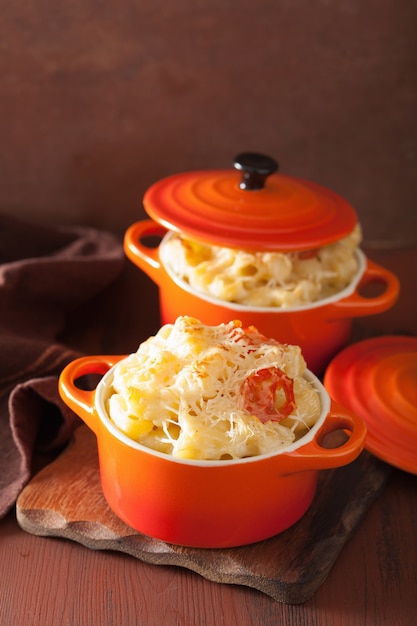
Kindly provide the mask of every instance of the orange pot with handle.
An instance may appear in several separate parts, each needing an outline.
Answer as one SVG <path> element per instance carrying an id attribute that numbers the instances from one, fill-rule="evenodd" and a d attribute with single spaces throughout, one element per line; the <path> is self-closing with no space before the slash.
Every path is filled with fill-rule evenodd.
<path id="1" fill-rule="evenodd" d="M 79 415 L 96 435 L 102 488 L 104 496 L 115 514 L 137 531 L 167 542 L 186 546 L 209 548 L 239 546 L 259 541 L 273 536 L 291 526 L 308 510 L 316 491 L 318 471 L 343 466 L 357 458 L 364 446 L 366 433 L 365 423 L 354 414 L 333 402 L 318 379 L 308 370 L 305 375 L 319 393 L 322 408 L 320 417 L 310 431 L 296 442 L 276 453 L 233 460 L 210 461 L 178 459 L 143 446 L 124 435 L 109 418 L 107 406 L 111 393 L 114 367 L 123 357 L 102 355 L 82 357 L 67 365 L 60 376 L 59 389 L 64 402 Z M 350 434 L 349 439 L 338 448 L 326 448 L 323 443 L 326 434 L 341 430 Z M 83 390 L 76 382 L 89 373 L 103 375 L 95 390 Z"/>
<path id="2" fill-rule="evenodd" d="M 213 170 L 185 173 L 165 178 L 151 186 L 144 198 L 144 206 L 151 219 L 133 223 L 125 233 L 124 247 L 127 257 L 153 280 L 159 288 L 161 323 L 173 323 L 180 315 L 190 315 L 211 326 L 238 318 L 246 325 L 254 325 L 264 334 L 281 342 L 300 345 L 310 370 L 318 374 L 323 373 L 330 360 L 349 340 L 354 318 L 382 313 L 392 307 L 399 295 L 399 281 L 393 273 L 369 260 L 359 248 L 355 253 L 357 269 L 348 285 L 335 294 L 310 303 L 282 308 L 275 306 L 255 306 L 226 301 L 196 289 L 176 274 L 175 268 L 168 262 L 166 250 L 172 237 L 180 233 L 194 241 L 237 250 L 314 254 L 324 246 L 337 242 L 350 234 L 358 222 L 356 213 L 349 203 L 333 192 L 316 184 L 276 173 L 277 165 L 274 160 L 262 155 L 248 153 L 235 158 L 235 170 Z M 363 295 L 363 288 L 372 283 L 380 283 L 380 293 L 367 297 Z M 157 248 L 147 244 L 148 238 L 157 236 L 161 240 Z"/>

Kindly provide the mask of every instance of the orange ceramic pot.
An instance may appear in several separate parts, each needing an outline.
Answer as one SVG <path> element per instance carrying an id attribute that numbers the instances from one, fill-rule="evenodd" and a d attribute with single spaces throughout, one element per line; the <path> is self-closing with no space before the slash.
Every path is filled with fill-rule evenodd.
<path id="1" fill-rule="evenodd" d="M 260 332 L 281 342 L 300 346 L 309 369 L 318 374 L 322 374 L 334 355 L 348 343 L 354 318 L 376 314 L 389 309 L 395 302 L 399 293 L 399 282 L 396 276 L 386 269 L 369 260 L 362 252 L 358 251 L 359 270 L 348 287 L 334 296 L 307 306 L 282 309 L 275 307 L 254 307 L 226 302 L 198 292 L 170 272 L 163 260 L 164 243 L 170 235 L 152 220 L 143 220 L 132 225 L 125 233 L 125 250 L 127 257 L 150 277 L 159 286 L 160 315 L 162 324 L 175 322 L 177 316 L 186 315 L 194 317 L 209 325 L 214 325 L 240 318 L 244 326 L 255 325 Z M 383 293 L 370 297 L 362 297 L 359 290 L 371 283 L 381 283 Z M 145 239 L 155 235 L 164 236 L 158 248 L 146 246 Z"/>
<path id="2" fill-rule="evenodd" d="M 236 305 L 209 297 L 194 290 L 169 272 L 163 258 L 163 245 L 170 232 L 181 233 L 194 240 L 209 244 L 250 251 L 313 252 L 321 247 L 338 241 L 350 234 L 358 222 L 356 212 L 348 202 L 330 190 L 311 182 L 276 173 L 279 165 L 270 157 L 253 153 L 244 153 L 236 156 L 233 170 L 209 170 L 184 173 L 170 176 L 155 183 L 146 192 L 143 201 L 146 212 L 152 219 L 133 224 L 125 234 L 125 250 L 127 257 L 149 276 L 159 286 L 161 323 L 173 323 L 180 314 L 192 316 L 211 326 L 238 318 L 245 326 L 254 325 L 265 335 L 301 347 L 309 369 L 318 374 L 323 373 L 330 360 L 348 342 L 354 318 L 383 312 L 393 305 L 399 294 L 399 282 L 393 274 L 367 259 L 362 252 L 358 252 L 359 269 L 351 284 L 336 296 L 307 306 L 285 309 Z M 382 283 L 382 294 L 371 297 L 360 296 L 360 290 L 369 283 Z M 164 241 L 156 248 L 146 246 L 145 239 L 152 235 L 161 235 Z"/>
<path id="3" fill-rule="evenodd" d="M 245 545 L 271 537 L 293 525 L 308 509 L 315 495 L 318 471 L 342 466 L 351 462 L 360 454 L 365 442 L 366 428 L 364 422 L 349 411 L 333 403 L 318 379 L 308 371 L 305 375 L 319 391 L 323 412 L 314 427 L 300 440 L 278 453 L 237 460 L 207 461 L 180 460 L 147 448 L 129 439 L 114 426 L 107 413 L 107 401 L 111 391 L 113 367 L 122 357 L 96 356 L 77 359 L 68 365 L 62 372 L 59 383 L 60 394 L 66 404 L 74 410 L 95 433 L 97 440 L 102 490 L 109 505 L 116 515 L 137 531 L 166 542 L 187 546 L 209 548 Z M 322 447 L 325 434 L 341 429 L 351 434 L 347 442 L 336 448 Z M 88 374 L 105 374 L 94 391 L 81 390 L 77 385 L 77 379 Z"/>

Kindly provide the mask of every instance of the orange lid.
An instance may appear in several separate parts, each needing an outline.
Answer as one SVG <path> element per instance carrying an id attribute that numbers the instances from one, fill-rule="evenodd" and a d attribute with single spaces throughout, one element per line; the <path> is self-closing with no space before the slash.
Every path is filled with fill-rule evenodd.
<path id="1" fill-rule="evenodd" d="M 365 340 L 350 346 L 338 354 L 328 367 L 324 379 L 324 385 L 333 399 L 351 410 L 366 422 L 368 431 L 365 447 L 376 456 L 396 467 L 417 475 L 417 337 L 387 336 Z"/>
<path id="2" fill-rule="evenodd" d="M 286 251 L 314 249 L 338 240 L 348 235 L 357 224 L 357 214 L 349 203 L 333 192 L 314 183 L 276 173 L 279 165 L 269 157 L 255 153 L 245 153 L 237 156 L 234 163 L 235 169 L 187 172 L 162 179 L 148 189 L 144 197 L 144 207 L 151 218 L 169 230 L 183 233 L 193 239 L 216 245 L 245 249 Z"/>

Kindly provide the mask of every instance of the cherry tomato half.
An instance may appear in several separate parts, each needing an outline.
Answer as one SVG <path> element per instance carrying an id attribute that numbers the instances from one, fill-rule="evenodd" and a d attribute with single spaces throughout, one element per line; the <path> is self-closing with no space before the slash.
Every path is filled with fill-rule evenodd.
<path id="1" fill-rule="evenodd" d="M 284 419 L 294 411 L 296 405 L 294 395 L 293 380 L 286 375 L 280 368 L 274 367 L 269 367 L 258 370 L 246 378 L 241 385 L 241 396 L 243 399 L 243 407 L 249 413 L 257 417 L 264 423 L 268 421 L 280 421 Z M 280 390 L 283 392 L 283 398 L 281 398 Z"/>

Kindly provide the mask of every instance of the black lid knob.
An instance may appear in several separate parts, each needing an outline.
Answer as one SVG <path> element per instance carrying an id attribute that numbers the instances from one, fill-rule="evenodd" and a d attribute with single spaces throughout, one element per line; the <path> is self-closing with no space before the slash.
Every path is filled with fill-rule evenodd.
<path id="1" fill-rule="evenodd" d="M 248 153 L 241 153 L 234 158 L 234 167 L 243 173 L 239 187 L 244 190 L 258 190 L 263 188 L 267 177 L 278 170 L 278 163 L 271 157 L 258 153 L 246 152 Z"/>

